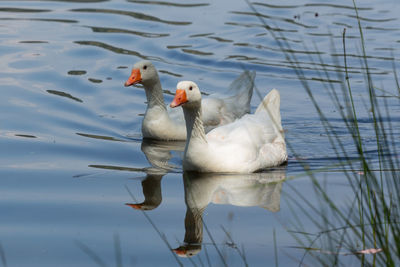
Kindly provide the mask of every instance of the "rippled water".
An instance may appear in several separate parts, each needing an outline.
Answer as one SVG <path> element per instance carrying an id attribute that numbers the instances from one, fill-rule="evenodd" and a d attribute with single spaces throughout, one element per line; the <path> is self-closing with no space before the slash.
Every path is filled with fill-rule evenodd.
<path id="1" fill-rule="evenodd" d="M 203 237 L 201 250 L 192 260 L 199 265 L 210 260 L 214 266 L 221 264 L 221 255 L 227 258 L 228 266 L 242 266 L 243 262 L 238 251 L 244 249 L 247 261 L 252 266 L 265 266 L 265 262 L 275 264 L 273 232 L 275 228 L 279 263 L 284 266 L 296 264 L 296 260 L 303 252 L 288 247 L 296 244 L 281 224 L 293 219 L 285 197 L 293 186 L 307 194 L 310 190 L 308 179 L 282 180 L 300 173 L 299 157 L 306 159 L 311 167 L 316 169 L 338 161 L 322 129 L 319 118 L 292 67 L 281 51 L 271 33 L 289 44 L 305 74 L 315 96 L 345 144 L 352 142 L 343 127 L 339 114 L 327 96 L 324 85 L 337 84 L 337 68 L 343 70 L 342 34 L 345 27 L 350 76 L 360 112 L 361 128 L 371 143 L 370 156 L 375 157 L 373 123 L 364 109 L 365 89 L 359 54 L 361 49 L 356 18 L 351 1 L 336 1 L 334 5 L 316 1 L 280 1 L 279 5 L 255 1 L 256 14 L 244 1 L 187 1 L 183 2 L 145 1 L 77 1 L 0 1 L 0 148 L 0 214 L 0 238 L 2 262 L 10 266 L 59 266 L 118 265 L 121 254 L 123 265 L 145 266 L 191 264 L 190 259 L 176 258 L 164 241 L 174 249 L 182 244 L 191 231 Z M 272 172 L 242 177 L 188 177 L 194 183 L 185 182 L 180 168 L 182 143 L 141 142 L 140 123 L 146 106 L 143 88 L 123 87 L 133 64 L 142 59 L 151 59 L 159 71 L 167 102 L 172 100 L 171 93 L 179 80 L 194 80 L 205 93 L 221 92 L 245 69 L 257 71 L 256 85 L 261 97 L 274 87 L 281 92 L 281 113 L 287 139 L 296 152 L 296 157 L 291 153 L 288 165 Z M 398 65 L 400 34 L 398 15 L 400 8 L 396 0 L 358 2 L 362 26 L 364 30 L 369 66 L 378 90 L 387 102 L 392 118 L 394 136 L 399 136 L 400 111 L 393 71 L 393 64 Z M 328 172 L 320 176 L 330 178 L 332 191 L 340 199 L 347 192 L 345 182 L 341 174 Z M 124 204 L 136 202 L 132 196 L 152 209 L 144 214 Z M 328 70 L 330 80 L 322 79 L 318 71 Z M 166 162 L 171 169 L 167 172 L 160 171 L 158 167 Z M 252 101 L 252 108 L 257 107 L 260 98 L 255 94 Z M 259 19 L 259 14 L 273 31 L 266 30 Z M 193 190 L 197 199 L 188 199 L 187 194 Z M 198 230 L 185 229 L 185 216 L 189 226 Z M 350 157 L 355 155 L 356 150 L 349 147 Z M 225 231 L 232 234 L 233 241 L 228 238 Z"/>

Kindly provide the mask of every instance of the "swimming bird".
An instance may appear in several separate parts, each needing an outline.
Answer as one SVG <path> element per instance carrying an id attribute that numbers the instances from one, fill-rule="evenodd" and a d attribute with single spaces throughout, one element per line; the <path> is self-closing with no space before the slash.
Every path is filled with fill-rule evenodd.
<path id="1" fill-rule="evenodd" d="M 206 134 L 204 130 L 204 124 L 201 119 L 202 115 L 202 105 L 200 89 L 193 81 L 183 81 L 178 83 L 175 97 L 170 105 L 172 107 L 182 106 L 187 128 L 187 137 L 183 159 L 183 171 L 238 173 L 249 173 L 258 171 L 267 168 L 281 165 L 287 161 L 287 155 L 285 139 L 281 123 L 280 108 L 280 93 L 275 89 L 271 90 L 264 98 L 256 110 L 254 114 L 246 114 L 241 118 L 231 123 L 215 128 Z"/>
<path id="2" fill-rule="evenodd" d="M 186 128 L 184 118 L 181 110 L 172 110 L 166 107 L 164 100 L 161 83 L 156 69 L 150 61 L 145 60 L 136 63 L 133 68 L 129 79 L 125 82 L 125 86 L 129 86 L 139 83 L 143 85 L 145 90 L 147 101 L 147 108 L 142 123 L 142 132 L 143 138 L 147 138 L 159 140 L 186 140 Z M 252 96 L 255 72 L 244 71 L 230 86 L 230 88 L 223 97 L 220 97 L 211 95 L 203 100 L 202 117 L 203 124 L 207 132 L 214 128 L 231 122 L 245 114 L 250 112 L 250 101 Z"/>

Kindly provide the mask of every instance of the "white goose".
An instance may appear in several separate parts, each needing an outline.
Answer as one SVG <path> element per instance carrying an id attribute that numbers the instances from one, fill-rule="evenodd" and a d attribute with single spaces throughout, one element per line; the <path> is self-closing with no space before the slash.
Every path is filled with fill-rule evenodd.
<path id="1" fill-rule="evenodd" d="M 149 61 L 140 61 L 134 65 L 131 75 L 125 83 L 125 87 L 135 84 L 140 83 L 144 86 L 148 104 L 144 118 L 142 122 L 142 134 L 144 138 L 163 140 L 186 140 L 186 129 L 182 111 L 167 109 L 164 101 L 162 88 L 157 71 L 153 64 Z M 230 89 L 224 98 L 219 98 L 211 96 L 203 100 L 202 118 L 204 127 L 207 132 L 215 127 L 229 123 L 241 117 L 245 114 L 250 112 L 250 101 L 252 96 L 255 73 L 246 71 L 241 75 L 230 85 Z"/>
<path id="2" fill-rule="evenodd" d="M 285 140 L 281 124 L 280 109 L 280 96 L 278 91 L 274 89 L 266 96 L 258 107 L 254 114 L 248 114 L 237 120 L 232 123 L 213 129 L 206 136 L 201 118 L 201 94 L 199 88 L 194 82 L 188 81 L 178 82 L 175 98 L 169 106 L 174 107 L 182 105 L 185 118 L 188 138 L 186 143 L 183 160 L 183 171 L 242 173 L 248 173 L 255 172 L 262 169 L 280 165 L 287 161 L 287 156 Z"/>

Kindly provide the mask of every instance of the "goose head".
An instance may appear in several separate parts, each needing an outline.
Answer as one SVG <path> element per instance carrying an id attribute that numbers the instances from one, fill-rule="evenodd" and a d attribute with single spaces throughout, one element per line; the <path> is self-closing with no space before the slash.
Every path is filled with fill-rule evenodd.
<path id="1" fill-rule="evenodd" d="M 189 258 L 196 255 L 197 254 L 201 251 L 201 243 L 197 244 L 186 244 L 181 246 L 177 248 L 172 250 L 174 252 L 180 257 L 185 258 Z"/>
<path id="2" fill-rule="evenodd" d="M 137 204 L 133 203 L 128 203 L 124 204 L 126 205 L 133 208 L 133 209 L 138 210 L 151 210 L 155 209 L 158 205 L 156 205 L 141 203 Z"/>
<path id="3" fill-rule="evenodd" d="M 173 100 L 170 105 L 172 108 L 180 106 L 186 107 L 195 106 L 199 106 L 201 102 L 201 93 L 199 88 L 196 83 L 195 83 L 191 81 L 182 81 L 177 84 L 177 88 L 175 96 Z"/>
<path id="4" fill-rule="evenodd" d="M 124 85 L 127 87 L 135 84 L 140 83 L 146 86 L 146 85 L 150 86 L 153 85 L 159 81 L 157 71 L 153 64 L 149 61 L 148 60 L 144 60 L 136 63 L 133 68 L 130 76 Z"/>

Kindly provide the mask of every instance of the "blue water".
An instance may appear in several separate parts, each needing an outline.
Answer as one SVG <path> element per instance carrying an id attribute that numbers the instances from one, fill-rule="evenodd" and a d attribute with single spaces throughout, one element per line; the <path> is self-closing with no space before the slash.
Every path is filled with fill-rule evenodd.
<path id="1" fill-rule="evenodd" d="M 115 0 L 111 1 L 0 1 L 0 205 L 0 263 L 7 266 L 79 266 L 118 265 L 121 255 L 123 266 L 167 266 L 201 264 L 223 265 L 221 258 L 225 258 L 228 266 L 245 266 L 237 250 L 243 249 L 249 266 L 275 265 L 274 230 L 279 266 L 296 266 L 304 251 L 292 247 L 298 245 L 288 231 L 298 219 L 292 215 L 293 187 L 313 199 L 311 184 L 307 176 L 301 176 L 303 160 L 314 170 L 337 163 L 338 156 L 331 147 L 317 113 L 297 76 L 272 35 L 286 40 L 295 54 L 315 97 L 348 150 L 350 158 L 357 155 L 337 109 L 328 96 L 324 86 L 337 85 L 338 78 L 335 66 L 343 66 L 342 32 L 346 28 L 346 43 L 350 76 L 360 117 L 361 127 L 373 162 L 378 157 L 375 148 L 373 122 L 365 105 L 367 97 L 359 54 L 361 49 L 357 22 L 351 1 L 341 1 L 331 4 L 315 1 L 282 1 L 277 4 L 254 3 L 254 7 L 273 31 L 266 30 L 259 19 L 244 1 L 198 1 L 172 2 Z M 207 192 L 216 192 L 212 204 L 203 199 L 203 243 L 201 251 L 191 259 L 175 257 L 162 236 L 173 249 L 184 243 L 187 202 L 181 164 L 182 144 L 142 143 L 140 125 L 146 105 L 143 89 L 123 86 L 133 64 L 142 59 L 152 60 L 159 72 L 164 89 L 173 92 L 179 80 L 194 80 L 205 93 L 222 92 L 245 69 L 257 71 L 256 84 L 259 95 L 263 96 L 273 88 L 280 90 L 282 120 L 288 142 L 291 146 L 288 165 L 257 177 L 215 178 L 219 183 L 198 184 Z M 392 64 L 398 68 L 400 32 L 398 16 L 400 7 L 395 0 L 357 2 L 365 37 L 369 65 L 378 94 L 384 96 L 389 106 L 395 141 L 399 134 L 400 111 Z M 345 201 L 351 191 L 344 176 L 339 172 L 328 171 L 318 174 L 319 179 L 325 179 L 338 202 Z M 144 201 L 144 187 L 142 181 L 152 181 L 149 191 L 159 203 L 146 213 L 152 222 L 141 212 L 124 204 L 132 203 Z M 161 172 L 152 166 L 152 160 L 166 160 L 171 167 L 169 172 Z M 332 80 L 319 82 L 324 65 Z M 243 207 L 246 197 L 265 198 L 263 202 L 249 201 L 247 207 Z M 256 92 L 251 103 L 253 109 L 258 105 L 260 98 Z M 262 179 L 260 184 L 242 184 L 246 180 Z M 221 227 L 232 234 L 233 245 Z M 305 214 L 300 220 L 307 227 L 308 218 Z M 325 65 L 317 64 L 319 54 Z M 167 104 L 173 96 L 165 93 Z"/>

